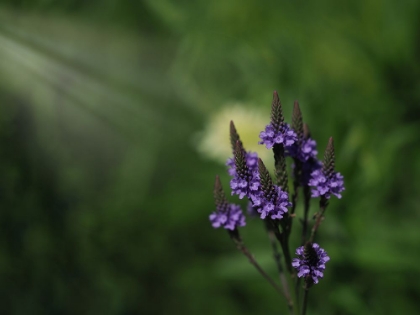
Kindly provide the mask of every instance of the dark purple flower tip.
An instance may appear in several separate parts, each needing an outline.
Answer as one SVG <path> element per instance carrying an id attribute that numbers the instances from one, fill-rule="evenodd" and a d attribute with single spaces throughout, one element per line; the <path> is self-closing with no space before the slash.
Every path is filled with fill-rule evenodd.
<path id="1" fill-rule="evenodd" d="M 222 211 L 216 211 L 210 214 L 209 218 L 211 223 L 214 228 L 222 227 L 228 230 L 234 230 L 238 227 L 246 226 L 245 218 L 239 205 L 230 204 Z"/>
<path id="2" fill-rule="evenodd" d="M 296 254 L 299 258 L 294 258 L 292 262 L 292 266 L 298 271 L 298 277 L 309 277 L 316 285 L 319 281 L 319 278 L 323 278 L 323 272 L 325 269 L 325 263 L 331 259 L 327 254 L 324 249 L 320 248 L 318 244 L 314 243 L 313 244 L 307 243 L 307 245 L 300 247 L 296 249 Z"/>
<path id="3" fill-rule="evenodd" d="M 316 197 L 325 196 L 326 199 L 330 199 L 331 195 L 335 195 L 339 199 L 342 197 L 340 193 L 345 190 L 343 177 L 340 173 L 336 172 L 332 172 L 328 177 L 323 169 L 317 169 L 311 173 L 311 177 L 308 184 L 313 187 L 312 192 L 312 197 Z"/>
<path id="4" fill-rule="evenodd" d="M 262 141 L 259 142 L 259 144 L 264 144 L 267 149 L 271 149 L 275 144 L 282 144 L 286 147 L 290 147 L 294 143 L 297 141 L 297 137 L 296 133 L 292 130 L 288 124 L 282 123 L 279 130 L 275 130 L 275 128 L 270 124 L 266 126 L 265 130 L 261 132 L 259 136 Z"/>
<path id="5" fill-rule="evenodd" d="M 239 198 L 243 200 L 244 196 L 248 196 L 249 194 L 250 189 L 248 185 L 248 181 L 249 180 L 238 177 L 234 177 L 230 182 L 230 186 L 232 190 L 232 195 L 237 194 L 235 195 L 239 195 Z"/>
<path id="6" fill-rule="evenodd" d="M 274 186 L 275 193 L 268 197 L 261 191 L 258 192 L 251 195 L 251 199 L 254 207 L 259 214 L 261 219 L 270 218 L 279 220 L 283 218 L 284 214 L 288 212 L 287 208 L 291 206 L 289 199 L 288 193 L 283 191 L 280 187 Z"/>

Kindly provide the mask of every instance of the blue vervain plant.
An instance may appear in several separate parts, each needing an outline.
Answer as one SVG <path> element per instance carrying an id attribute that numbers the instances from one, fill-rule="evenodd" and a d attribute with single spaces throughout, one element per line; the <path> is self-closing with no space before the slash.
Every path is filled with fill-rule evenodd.
<path id="1" fill-rule="evenodd" d="M 214 191 L 216 210 L 210 216 L 211 225 L 215 228 L 222 227 L 227 230 L 230 237 L 238 248 L 271 286 L 285 298 L 290 314 L 306 314 L 309 290 L 324 276 L 325 265 L 330 259 L 326 252 L 314 240 L 319 227 L 324 218 L 329 199 L 334 196 L 340 199 L 344 187 L 343 176 L 335 170 L 334 140 L 330 137 L 322 162 L 317 159 L 316 141 L 311 138 L 308 126 L 304 124 L 298 102 L 294 103 L 292 125 L 285 123 L 280 100 L 275 90 L 273 97 L 270 122 L 260 134 L 260 143 L 273 150 L 275 165 L 275 178 L 274 182 L 263 162 L 256 153 L 246 151 L 233 122 L 230 123 L 230 137 L 233 156 L 227 160 L 228 172 L 231 177 L 230 186 L 232 195 L 238 195 L 240 199 L 248 198 L 248 215 L 258 216 L 263 220 L 265 229 L 268 235 L 279 274 L 280 284 L 273 280 L 261 267 L 245 245 L 237 228 L 246 226 L 245 217 L 240 206 L 227 201 L 219 176 L 216 176 Z M 290 251 L 290 236 L 296 216 L 295 211 L 299 194 L 303 197 L 303 217 L 301 221 L 301 246 L 294 251 L 297 257 L 292 259 Z M 314 222 L 308 236 L 310 198 L 319 198 L 319 209 L 313 216 Z M 292 168 L 293 192 L 289 192 L 289 178 L 286 167 L 286 158 L 291 158 L 293 162 Z M 290 289 L 293 282 L 294 294 L 292 298 Z M 276 245 L 280 245 L 281 253 Z M 303 297 L 300 296 L 303 289 Z"/>

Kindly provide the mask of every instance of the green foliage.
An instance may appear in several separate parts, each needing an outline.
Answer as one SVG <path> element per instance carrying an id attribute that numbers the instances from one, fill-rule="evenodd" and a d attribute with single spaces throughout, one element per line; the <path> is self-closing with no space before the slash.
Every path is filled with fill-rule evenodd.
<path id="1" fill-rule="evenodd" d="M 291 122 L 294 99 L 298 99 L 304 121 L 308 124 L 321 156 L 330 136 L 334 136 L 336 169 L 344 175 L 346 186 L 342 201 L 332 200 L 317 236 L 331 258 L 323 280 L 311 292 L 308 314 L 419 314 L 418 304 L 420 267 L 418 220 L 420 201 L 420 116 L 419 1 L 335 1 L 298 2 L 266 0 L 196 1 L 154 0 L 136 1 L 0 1 L 0 286 L 3 298 L 0 313 L 9 314 L 278 314 L 287 307 L 235 249 L 225 232 L 211 229 L 207 216 L 215 209 L 212 193 L 214 176 L 219 173 L 224 187 L 229 187 L 225 168 L 199 155 L 194 147 L 194 135 L 202 129 L 207 117 L 231 99 L 257 104 L 266 110 L 268 122 L 273 89 L 279 92 L 286 121 Z M 241 235 L 266 270 L 275 276 L 275 268 L 262 222 L 250 219 Z M 301 203 L 295 213 L 302 217 Z M 317 208 L 314 200 L 311 215 Z"/>

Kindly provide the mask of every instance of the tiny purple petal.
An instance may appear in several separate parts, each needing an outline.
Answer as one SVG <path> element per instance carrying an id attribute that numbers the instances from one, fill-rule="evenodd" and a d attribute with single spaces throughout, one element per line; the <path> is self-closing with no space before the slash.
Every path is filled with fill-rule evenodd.
<path id="1" fill-rule="evenodd" d="M 283 218 L 284 214 L 289 210 L 286 208 L 291 206 L 287 192 L 282 191 L 280 187 L 276 186 L 275 187 L 276 194 L 275 194 L 268 199 L 261 190 L 253 194 L 251 197 L 254 207 L 260 214 L 260 219 L 265 219 L 268 215 L 271 219 L 275 219 L 279 220 Z"/>
<path id="2" fill-rule="evenodd" d="M 239 205 L 229 204 L 226 209 L 217 209 L 217 211 L 210 214 L 209 218 L 211 223 L 214 228 L 222 227 L 229 230 L 233 230 L 238 227 L 245 226 L 245 218 Z"/>
<path id="3" fill-rule="evenodd" d="M 333 195 L 340 199 L 341 195 L 340 193 L 345 189 L 344 186 L 343 176 L 339 172 L 334 172 L 327 177 L 327 176 L 322 169 L 317 169 L 311 173 L 311 177 L 308 183 L 308 185 L 313 187 L 311 192 L 313 197 L 325 196 L 325 198 L 330 199 L 331 195 Z"/>
<path id="4" fill-rule="evenodd" d="M 297 140 L 297 136 L 295 132 L 291 129 L 289 125 L 284 123 L 280 126 L 280 130 L 275 130 L 271 124 L 267 125 L 264 131 L 260 132 L 259 136 L 261 140 L 258 144 L 264 144 L 267 149 L 271 149 L 275 144 L 282 144 L 286 147 L 293 145 Z"/>

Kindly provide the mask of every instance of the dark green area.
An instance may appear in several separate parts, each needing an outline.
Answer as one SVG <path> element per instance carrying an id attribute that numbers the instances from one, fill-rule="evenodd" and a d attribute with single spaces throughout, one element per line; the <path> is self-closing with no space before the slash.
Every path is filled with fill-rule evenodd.
<path id="1" fill-rule="evenodd" d="M 336 141 L 336 167 L 345 177 L 346 189 L 341 200 L 332 199 L 317 239 L 331 256 L 323 280 L 311 290 L 308 314 L 420 314 L 420 250 L 420 180 L 420 1 L 272 1 L 268 0 L 192 1 L 160 0 L 138 1 L 1 1 L 0 12 L 0 282 L 0 314 L 202 314 L 279 314 L 287 311 L 286 305 L 235 248 L 224 231 L 211 229 L 207 216 L 213 211 L 212 188 L 215 174 L 220 174 L 224 187 L 229 187 L 225 167 L 200 156 L 194 147 L 196 133 L 202 130 L 208 118 L 230 99 L 249 102 L 266 109 L 268 121 L 272 91 L 278 89 L 287 117 L 291 117 L 293 99 L 299 99 L 303 114 L 322 152 L 331 134 Z M 245 241 L 266 270 L 276 278 L 268 241 L 260 221 L 255 218 L 242 231 Z"/>

